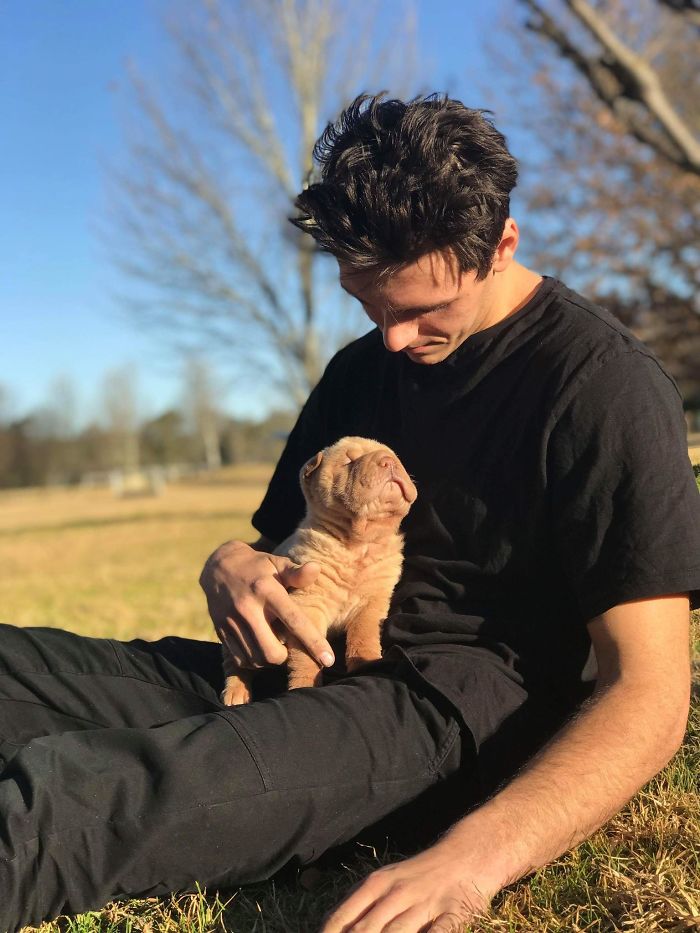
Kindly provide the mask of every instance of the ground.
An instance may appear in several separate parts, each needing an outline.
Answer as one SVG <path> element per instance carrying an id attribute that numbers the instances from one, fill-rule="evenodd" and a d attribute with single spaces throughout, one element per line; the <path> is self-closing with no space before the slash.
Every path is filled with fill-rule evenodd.
<path id="1" fill-rule="evenodd" d="M 106 490 L 33 490 L 0 492 L 0 619 L 22 625 L 53 625 L 96 636 L 156 638 L 166 634 L 213 639 L 197 577 L 203 561 L 216 545 L 231 537 L 253 538 L 249 518 L 264 492 L 270 467 L 243 466 L 169 487 L 158 497 L 116 499 Z M 700 616 L 694 627 L 696 687 L 693 712 L 685 746 L 663 773 L 636 796 L 629 806 L 594 837 L 552 865 L 502 893 L 494 906 L 493 916 L 472 930 L 527 933 L 607 933 L 613 931 L 700 930 L 700 797 L 696 780 L 700 769 Z M 336 870 L 295 874 L 241 890 L 117 904 L 77 919 L 43 926 L 42 932 L 109 933 L 113 931 L 230 931 L 240 933 L 313 933 L 323 915 L 361 875 L 376 866 L 388 853 L 359 849 L 355 858 Z"/>

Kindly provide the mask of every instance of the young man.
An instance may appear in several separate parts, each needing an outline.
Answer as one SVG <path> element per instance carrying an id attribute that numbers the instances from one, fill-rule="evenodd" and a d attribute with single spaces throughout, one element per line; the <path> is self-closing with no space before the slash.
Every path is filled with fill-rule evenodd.
<path id="1" fill-rule="evenodd" d="M 515 262 L 519 230 L 508 209 L 517 169 L 503 138 L 483 116 L 456 101 L 433 96 L 408 103 L 359 97 L 316 144 L 322 177 L 299 195 L 297 223 L 338 259 L 341 285 L 360 301 L 377 328 L 336 354 L 302 412 L 253 522 L 263 537 L 253 546 L 231 541 L 211 555 L 201 579 L 213 620 L 243 667 L 282 663 L 286 654 L 275 619 L 294 632 L 320 664 L 331 665 L 330 647 L 296 611 L 287 589 L 304 585 L 319 571 L 270 554 L 303 516 L 297 472 L 308 457 L 344 435 L 366 435 L 390 444 L 415 479 L 420 495 L 405 524 L 405 566 L 384 631 L 384 660 L 316 689 L 288 692 L 225 711 L 216 700 L 221 679 L 217 646 L 172 639 L 122 644 L 8 628 L 0 643 L 8 672 L 0 752 L 8 759 L 0 780 L 0 920 L 8 927 L 101 905 L 107 898 L 261 879 L 289 862 L 305 863 L 397 812 L 428 848 L 371 874 L 326 921 L 323 933 L 449 931 L 484 908 L 502 886 L 550 860 L 593 832 L 669 760 L 681 741 L 688 708 L 688 607 L 700 588 L 700 502 L 686 455 L 684 420 L 676 387 L 658 360 L 603 309 Z"/>

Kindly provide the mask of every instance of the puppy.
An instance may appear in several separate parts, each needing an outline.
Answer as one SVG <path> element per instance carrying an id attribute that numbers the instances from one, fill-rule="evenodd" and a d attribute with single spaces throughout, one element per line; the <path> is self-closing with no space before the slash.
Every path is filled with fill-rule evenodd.
<path id="1" fill-rule="evenodd" d="M 298 564 L 315 561 L 321 565 L 321 571 L 313 585 L 289 592 L 304 614 L 323 635 L 346 631 L 346 667 L 350 672 L 361 664 L 381 657 L 380 627 L 388 612 L 391 595 L 401 573 L 403 537 L 397 529 L 417 497 L 416 488 L 396 455 L 386 446 L 362 437 L 344 437 L 309 460 L 300 470 L 300 481 L 306 502 L 306 516 L 293 534 L 275 549 L 275 554 L 285 555 Z M 287 635 L 289 689 L 321 684 L 321 669 L 293 636 Z M 224 646 L 224 672 L 227 678 L 221 699 L 227 706 L 249 701 L 251 672 L 236 668 L 230 655 Z"/>

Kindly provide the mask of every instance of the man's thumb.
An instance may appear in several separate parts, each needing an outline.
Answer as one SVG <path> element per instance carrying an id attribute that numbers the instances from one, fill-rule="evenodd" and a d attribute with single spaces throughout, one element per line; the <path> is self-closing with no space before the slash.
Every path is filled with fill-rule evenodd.
<path id="1" fill-rule="evenodd" d="M 296 588 L 302 588 L 309 585 L 314 582 L 320 573 L 321 567 L 319 563 L 315 561 L 311 561 L 301 565 L 292 565 L 286 569 L 284 576 L 286 585 Z"/>

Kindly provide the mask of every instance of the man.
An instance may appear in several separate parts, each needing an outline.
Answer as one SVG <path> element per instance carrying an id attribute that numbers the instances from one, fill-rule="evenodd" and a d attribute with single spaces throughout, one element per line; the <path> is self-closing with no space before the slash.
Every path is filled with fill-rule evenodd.
<path id="1" fill-rule="evenodd" d="M 303 515 L 296 474 L 309 455 L 343 435 L 366 435 L 391 445 L 416 480 L 420 497 L 406 520 L 405 566 L 383 634 L 384 659 L 317 689 L 293 691 L 225 711 L 217 704 L 218 660 L 214 646 L 177 640 L 119 645 L 45 631 L 3 633 L 4 662 L 13 672 L 0 752 L 8 759 L 0 781 L 1 917 L 7 927 L 98 905 L 114 895 L 155 894 L 200 882 L 211 886 L 261 879 L 289 862 L 304 863 L 399 812 L 428 848 L 371 874 L 326 920 L 323 933 L 447 931 L 483 910 L 500 887 L 556 857 L 599 827 L 669 760 L 681 742 L 688 708 L 688 607 L 700 588 L 700 503 L 689 467 L 679 393 L 660 363 L 604 310 L 514 260 L 520 232 L 508 209 L 517 169 L 503 138 L 480 112 L 436 95 L 406 103 L 362 96 L 326 131 L 314 150 L 323 173 L 299 195 L 297 224 L 338 260 L 341 285 L 359 300 L 377 328 L 335 355 L 299 417 L 254 522 L 262 537 L 254 546 L 230 541 L 212 554 L 201 576 L 211 615 L 242 667 L 280 664 L 287 654 L 275 619 L 297 636 L 322 666 L 333 664 L 330 646 L 297 611 L 287 589 L 307 584 L 319 570 L 270 554 Z M 20 702 L 31 703 L 17 726 Z"/>

